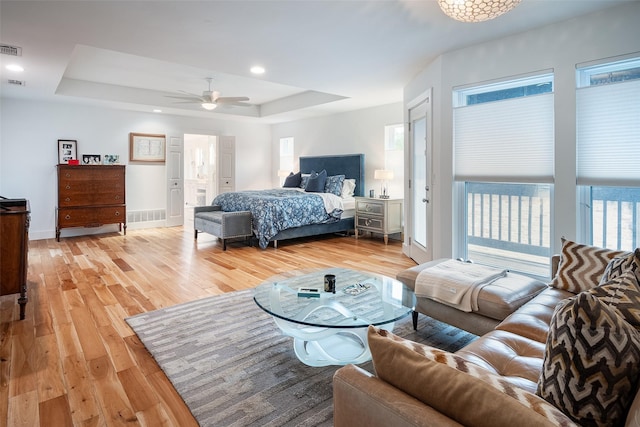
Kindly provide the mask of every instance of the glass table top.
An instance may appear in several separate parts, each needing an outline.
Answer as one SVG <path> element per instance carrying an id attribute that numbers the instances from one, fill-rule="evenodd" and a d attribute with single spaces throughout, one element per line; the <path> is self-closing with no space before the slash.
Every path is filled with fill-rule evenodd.
<path id="1" fill-rule="evenodd" d="M 302 325 L 329 328 L 365 328 L 369 325 L 379 326 L 394 322 L 410 314 L 415 304 L 415 297 L 412 291 L 399 281 L 379 274 L 339 268 L 316 270 L 299 270 L 273 277 L 254 289 L 254 299 L 258 306 L 274 317 Z M 336 276 L 336 293 L 324 292 L 324 277 L 328 273 Z M 319 288 L 319 296 L 307 297 L 298 295 L 299 289 L 305 290 L 311 288 Z"/>

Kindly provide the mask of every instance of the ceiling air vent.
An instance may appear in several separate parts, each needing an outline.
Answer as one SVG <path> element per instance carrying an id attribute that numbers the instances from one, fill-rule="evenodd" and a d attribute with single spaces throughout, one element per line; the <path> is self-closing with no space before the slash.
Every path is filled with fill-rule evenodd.
<path id="1" fill-rule="evenodd" d="M 9 84 L 13 85 L 22 86 L 26 86 L 26 82 L 24 81 L 17 80 L 13 79 L 9 79 L 8 82 Z"/>
<path id="2" fill-rule="evenodd" d="M 0 53 L 12 56 L 22 56 L 22 48 L 20 47 L 3 44 L 1 44 L 0 47 Z"/>

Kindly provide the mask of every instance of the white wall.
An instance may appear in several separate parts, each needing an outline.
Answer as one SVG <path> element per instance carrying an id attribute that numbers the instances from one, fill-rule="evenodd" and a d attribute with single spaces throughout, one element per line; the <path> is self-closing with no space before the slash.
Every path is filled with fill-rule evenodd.
<path id="1" fill-rule="evenodd" d="M 434 136 L 433 163 L 439 168 L 438 179 L 434 184 L 433 206 L 438 212 L 434 214 L 434 230 L 438 231 L 433 240 L 434 258 L 455 256 L 454 216 L 453 203 L 452 91 L 454 87 L 482 82 L 544 70 L 553 70 L 555 77 L 555 165 L 554 210 L 552 241 L 552 252 L 558 252 L 561 236 L 576 238 L 575 91 L 575 68 L 577 64 L 640 51 L 640 3 L 633 2 L 622 6 L 512 36 L 451 52 L 443 55 L 406 85 L 404 95 L 405 102 L 409 102 L 427 89 L 433 86 Z"/>
<path id="2" fill-rule="evenodd" d="M 52 238 L 55 234 L 55 208 L 57 204 L 57 190 L 56 165 L 58 160 L 57 139 L 78 139 L 78 154 L 118 154 L 122 164 L 128 164 L 129 152 L 129 132 L 158 133 L 181 137 L 186 133 L 220 135 L 232 135 L 236 137 L 236 186 L 237 190 L 261 188 L 271 185 L 271 165 L 265 167 L 263 159 L 271 157 L 270 125 L 231 120 L 193 118 L 126 111 L 64 103 L 35 102 L 2 98 L 0 125 L 0 196 L 30 199 L 31 212 L 30 239 Z M 127 166 L 126 193 L 128 211 L 159 209 L 166 209 L 166 173 L 164 165 L 152 164 L 132 164 Z M 73 229 L 64 229 L 63 235 L 73 235 Z"/>
<path id="3" fill-rule="evenodd" d="M 385 126 L 403 122 L 402 103 L 396 103 L 338 114 L 293 121 L 272 126 L 272 185 L 277 186 L 278 182 L 277 172 L 279 160 L 279 139 L 285 137 L 294 137 L 294 156 L 297 169 L 297 162 L 300 156 L 350 154 L 365 153 L 365 191 L 367 195 L 370 188 L 375 190 L 378 194 L 380 185 L 373 179 L 374 169 L 384 169 L 384 152 Z"/>

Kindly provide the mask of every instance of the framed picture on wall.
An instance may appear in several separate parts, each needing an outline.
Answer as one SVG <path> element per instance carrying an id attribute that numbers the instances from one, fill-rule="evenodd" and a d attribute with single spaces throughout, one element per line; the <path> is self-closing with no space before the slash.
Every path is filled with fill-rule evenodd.
<path id="1" fill-rule="evenodd" d="M 165 135 L 159 134 L 130 133 L 130 161 L 135 162 L 148 162 L 165 163 L 165 153 L 166 139 Z"/>
<path id="2" fill-rule="evenodd" d="M 69 164 L 69 160 L 77 160 L 77 140 L 58 140 L 58 148 L 59 164 Z"/>

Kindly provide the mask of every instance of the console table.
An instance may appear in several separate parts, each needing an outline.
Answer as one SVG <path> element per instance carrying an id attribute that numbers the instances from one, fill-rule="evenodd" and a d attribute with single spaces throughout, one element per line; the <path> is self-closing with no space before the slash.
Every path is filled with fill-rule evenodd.
<path id="1" fill-rule="evenodd" d="M 27 268 L 28 234 L 30 219 L 30 207 L 27 199 L 7 199 L 0 196 L 0 295 L 5 295 L 19 293 L 18 302 L 20 306 L 20 320 L 25 319 L 25 309 L 27 301 Z"/>

